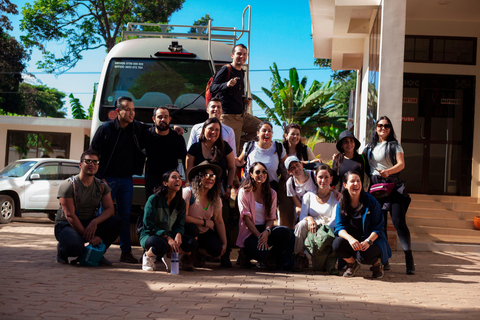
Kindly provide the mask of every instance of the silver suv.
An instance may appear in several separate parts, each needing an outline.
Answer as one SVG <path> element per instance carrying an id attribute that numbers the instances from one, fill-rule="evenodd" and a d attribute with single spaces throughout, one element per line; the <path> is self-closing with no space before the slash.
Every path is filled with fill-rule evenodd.
<path id="1" fill-rule="evenodd" d="M 1 209 L 0 223 L 10 223 L 14 216 L 21 216 L 21 212 L 32 211 L 38 211 L 47 213 L 50 219 L 54 219 L 55 214 L 59 207 L 59 203 L 57 195 L 60 184 L 67 178 L 80 172 L 78 160 L 43 158 L 16 160 L 0 171 L 0 211 Z"/>

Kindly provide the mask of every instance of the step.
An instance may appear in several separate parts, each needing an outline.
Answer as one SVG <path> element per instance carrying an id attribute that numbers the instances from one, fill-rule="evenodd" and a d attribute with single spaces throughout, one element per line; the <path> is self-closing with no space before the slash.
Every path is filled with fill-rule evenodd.
<path id="1" fill-rule="evenodd" d="M 480 230 L 461 229 L 455 228 L 445 227 L 423 226 L 419 226 L 413 225 L 409 227 L 410 232 L 414 234 L 424 234 L 447 235 L 456 236 L 461 238 L 461 236 L 472 237 L 480 237 Z"/>
<path id="2" fill-rule="evenodd" d="M 480 252 L 480 236 L 459 236 L 440 234 L 412 234 L 412 251 L 438 251 L 461 252 Z M 397 239 L 397 250 L 402 250 L 399 242 Z"/>
<path id="3" fill-rule="evenodd" d="M 478 199 L 473 197 L 459 196 L 453 196 L 437 195 L 415 194 L 410 194 L 410 196 L 412 200 L 412 202 L 417 200 L 426 201 L 447 202 L 453 202 L 472 203 L 478 203 Z"/>
<path id="4" fill-rule="evenodd" d="M 410 207 L 407 212 L 407 217 L 425 218 L 454 219 L 462 220 L 473 221 L 474 217 L 480 216 L 480 212 L 476 211 L 458 211 L 443 209 L 438 209 L 416 208 L 412 208 Z"/>
<path id="5" fill-rule="evenodd" d="M 441 209 L 461 211 L 476 211 L 480 212 L 480 203 L 448 202 L 433 201 L 423 200 L 412 200 L 411 205 L 410 203 L 409 210 L 412 208 L 437 209 Z"/>
<path id="6" fill-rule="evenodd" d="M 462 229 L 473 230 L 475 229 L 474 225 L 473 220 L 447 219 L 443 218 L 421 217 L 417 217 L 407 216 L 407 224 L 410 228 L 410 226 L 425 226 L 438 227 L 449 228 Z"/>

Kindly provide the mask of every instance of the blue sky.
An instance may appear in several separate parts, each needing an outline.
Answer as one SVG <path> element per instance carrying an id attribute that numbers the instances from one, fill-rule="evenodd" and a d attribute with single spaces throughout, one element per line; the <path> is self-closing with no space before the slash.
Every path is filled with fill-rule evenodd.
<path id="1" fill-rule="evenodd" d="M 202 1 L 198 0 L 186 0 L 182 9 L 171 16 L 170 23 L 175 24 L 191 25 L 196 20 L 208 13 L 213 19 L 213 26 L 237 27 L 239 30 L 242 26 L 241 16 L 244 8 L 250 4 L 252 8 L 250 59 L 251 72 L 250 77 L 252 93 L 257 94 L 265 102 L 271 106 L 270 100 L 261 91 L 262 86 L 270 90 L 270 80 L 271 74 L 269 68 L 275 61 L 279 69 L 287 70 L 292 67 L 296 67 L 300 77 L 307 76 L 308 80 L 307 87 L 315 80 L 325 82 L 329 80 L 331 74 L 331 70 L 321 70 L 313 65 L 313 46 L 311 36 L 311 24 L 309 0 L 302 0 L 295 2 L 282 0 L 252 1 L 238 1 L 234 2 L 221 0 Z M 65 92 L 67 96 L 72 93 L 79 99 L 84 107 L 88 106 L 92 98 L 93 84 L 99 81 L 100 73 L 106 53 L 103 48 L 83 53 L 84 59 L 68 72 L 59 76 L 42 74 L 42 70 L 37 69 L 35 62 L 42 58 L 38 49 L 34 51 L 28 64 L 27 71 L 33 73 L 41 83 Z M 21 14 L 14 16 L 9 16 L 15 30 L 9 33 L 19 39 L 21 33 L 19 29 Z M 47 48 L 56 52 L 62 52 L 62 43 L 48 43 Z M 33 3 L 33 0 L 15 0 L 20 13 L 24 4 L 28 2 Z M 254 115 L 263 116 L 264 114 L 260 107 L 254 103 L 253 108 Z M 275 139 L 281 136 L 280 128 L 275 128 Z M 282 77 L 288 77 L 288 71 L 281 71 Z M 65 105 L 69 107 L 68 98 Z"/>

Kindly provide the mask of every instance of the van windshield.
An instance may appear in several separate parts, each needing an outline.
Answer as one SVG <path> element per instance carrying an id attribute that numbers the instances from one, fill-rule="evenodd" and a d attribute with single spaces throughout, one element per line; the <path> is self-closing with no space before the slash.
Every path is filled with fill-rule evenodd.
<path id="1" fill-rule="evenodd" d="M 114 58 L 110 62 L 106 75 L 101 100 L 100 121 L 106 121 L 113 117 L 107 113 L 113 110 L 115 101 L 119 96 L 127 96 L 133 99 L 136 112 L 136 119 L 145 122 L 151 122 L 152 109 L 159 106 L 167 106 L 170 110 L 170 114 L 174 113 L 174 109 L 179 109 L 192 102 L 194 103 L 178 113 L 177 118 L 172 118 L 172 123 L 188 124 L 188 119 L 197 112 L 201 117 L 206 116 L 204 92 L 209 79 L 213 74 L 209 61 L 201 60 L 157 59 Z M 197 118 L 192 124 L 199 122 Z M 190 117 L 185 115 L 189 113 Z"/>

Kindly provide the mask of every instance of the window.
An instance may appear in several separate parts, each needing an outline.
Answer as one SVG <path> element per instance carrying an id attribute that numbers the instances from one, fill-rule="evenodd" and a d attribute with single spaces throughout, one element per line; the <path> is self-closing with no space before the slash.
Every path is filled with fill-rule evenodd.
<path id="1" fill-rule="evenodd" d="M 405 62 L 439 63 L 448 64 L 453 64 L 476 65 L 477 38 L 459 37 L 449 37 L 423 36 L 407 35 L 405 39 L 405 54 L 404 58 Z"/>

